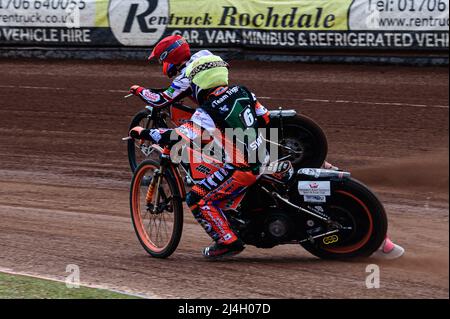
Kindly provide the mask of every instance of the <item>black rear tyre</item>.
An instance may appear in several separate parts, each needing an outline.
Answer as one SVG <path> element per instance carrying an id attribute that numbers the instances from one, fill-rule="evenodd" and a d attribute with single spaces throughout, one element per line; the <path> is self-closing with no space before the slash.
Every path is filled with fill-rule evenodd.
<path id="1" fill-rule="evenodd" d="M 288 158 L 292 163 L 296 170 L 307 167 L 310 168 L 320 168 L 323 164 L 327 156 L 328 150 L 328 145 L 327 138 L 321 127 L 311 119 L 303 115 L 297 114 L 295 117 L 277 118 L 272 119 L 270 126 L 279 128 L 278 133 L 279 143 L 302 153 L 303 154 L 293 154 L 281 147 L 278 150 L 280 158 L 290 154 L 292 158 Z"/>
<path id="2" fill-rule="evenodd" d="M 380 247 L 386 236 L 387 232 L 388 223 L 385 211 L 383 206 L 374 193 L 373 193 L 363 184 L 353 179 L 346 179 L 341 182 L 333 184 L 332 195 L 327 203 L 327 207 L 328 211 L 334 213 L 334 220 L 338 220 L 342 219 L 353 225 L 354 229 L 345 235 L 335 234 L 338 236 L 336 242 L 330 244 L 335 238 L 328 236 L 318 239 L 313 243 L 309 242 L 302 243 L 303 247 L 315 256 L 325 259 L 344 259 L 360 257 L 368 257 Z M 327 241 L 328 238 L 332 239 Z"/>

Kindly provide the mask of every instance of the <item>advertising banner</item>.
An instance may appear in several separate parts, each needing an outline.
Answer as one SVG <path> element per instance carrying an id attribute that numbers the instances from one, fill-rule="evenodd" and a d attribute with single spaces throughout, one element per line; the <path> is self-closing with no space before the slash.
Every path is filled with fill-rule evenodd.
<path id="1" fill-rule="evenodd" d="M 0 45 L 56 46 L 139 47 L 151 47 L 166 35 L 179 34 L 185 37 L 193 47 L 288 49 L 435 49 L 448 49 L 449 18 L 449 0 L 280 0 L 276 1 L 258 0 L 80 0 L 0 0 Z"/>

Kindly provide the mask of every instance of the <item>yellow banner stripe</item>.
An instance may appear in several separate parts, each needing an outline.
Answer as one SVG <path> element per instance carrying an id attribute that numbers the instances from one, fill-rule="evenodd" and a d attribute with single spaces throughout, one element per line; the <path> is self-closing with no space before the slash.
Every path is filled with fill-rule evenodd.
<path id="1" fill-rule="evenodd" d="M 107 15 L 108 11 L 109 0 L 95 0 L 95 26 L 98 27 L 109 27 L 108 14 Z"/>

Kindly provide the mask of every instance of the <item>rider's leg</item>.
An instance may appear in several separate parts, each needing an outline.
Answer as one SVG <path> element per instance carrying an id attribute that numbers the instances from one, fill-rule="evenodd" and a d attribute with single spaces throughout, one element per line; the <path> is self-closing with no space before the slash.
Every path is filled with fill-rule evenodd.
<path id="1" fill-rule="evenodd" d="M 212 255 L 220 255 L 227 254 L 227 247 L 236 244 L 234 248 L 239 252 L 243 250 L 243 245 L 231 228 L 226 218 L 219 207 L 219 203 L 225 200 L 231 200 L 244 191 L 249 186 L 256 182 L 256 175 L 249 171 L 244 171 L 236 170 L 230 166 L 226 166 L 203 180 L 198 184 L 194 186 L 187 196 L 186 201 L 196 219 L 215 242 L 216 244 L 204 250 L 204 255 L 208 257 Z"/>

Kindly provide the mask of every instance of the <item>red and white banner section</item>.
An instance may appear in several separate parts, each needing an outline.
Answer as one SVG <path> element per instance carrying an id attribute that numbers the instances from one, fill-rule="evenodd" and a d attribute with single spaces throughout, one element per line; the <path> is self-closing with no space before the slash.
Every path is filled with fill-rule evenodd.
<path id="1" fill-rule="evenodd" d="M 141 47 L 151 47 L 166 35 L 181 34 L 195 47 L 227 47 L 293 49 L 362 49 L 447 50 L 449 34 L 449 0 L 289 0 L 283 1 L 241 0 L 92 0 L 0 0 L 0 45 L 54 46 Z"/>

